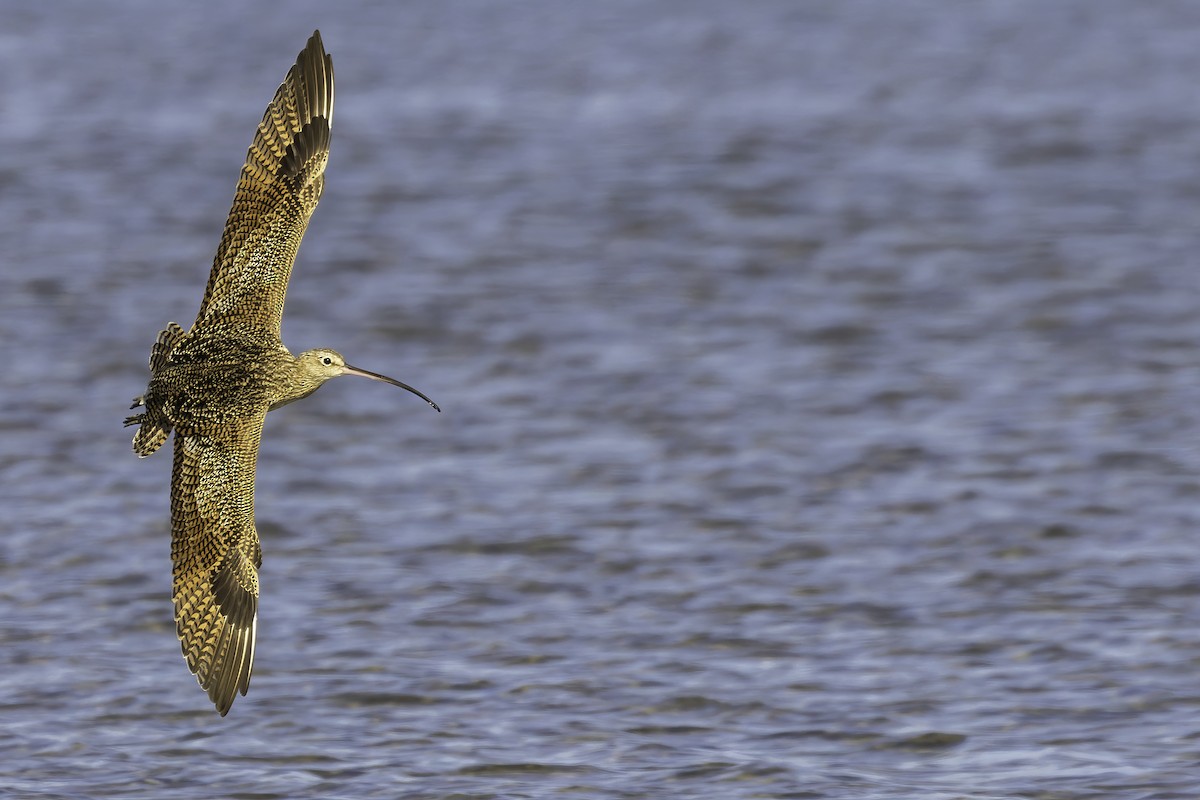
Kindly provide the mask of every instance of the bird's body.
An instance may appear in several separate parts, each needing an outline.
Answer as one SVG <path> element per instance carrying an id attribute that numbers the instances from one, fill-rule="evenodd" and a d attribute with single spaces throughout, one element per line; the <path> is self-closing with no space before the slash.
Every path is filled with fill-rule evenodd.
<path id="1" fill-rule="evenodd" d="M 146 411 L 126 419 L 126 425 L 140 425 L 132 444 L 139 457 L 152 454 L 175 432 L 171 500 L 174 603 L 178 634 L 187 663 L 223 716 L 238 692 L 247 693 L 255 642 L 261 550 L 254 522 L 254 481 L 258 448 L 266 412 L 311 394 L 325 381 L 346 373 L 391 383 L 433 401 L 399 381 L 349 366 L 335 350 L 316 349 L 293 356 L 280 340 L 280 323 L 290 272 L 304 231 L 323 190 L 333 106 L 333 71 L 318 32 L 314 32 L 266 111 L 249 150 L 197 319 L 189 331 L 171 322 L 153 345 L 150 360 L 151 378 L 146 393 L 133 402 Z"/>

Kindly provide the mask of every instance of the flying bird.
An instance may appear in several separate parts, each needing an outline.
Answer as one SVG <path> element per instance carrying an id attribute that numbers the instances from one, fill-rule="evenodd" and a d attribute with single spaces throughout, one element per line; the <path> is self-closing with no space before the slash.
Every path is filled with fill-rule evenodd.
<path id="1" fill-rule="evenodd" d="M 322 193 L 329 148 L 334 96 L 333 63 L 315 30 L 266 109 L 247 154 L 198 314 L 189 331 L 171 322 L 151 347 L 149 387 L 131 406 L 145 411 L 125 419 L 125 426 L 138 425 L 132 447 L 140 458 L 154 453 L 174 433 L 171 503 L 174 616 L 186 664 L 223 717 L 238 693 L 247 694 L 254 657 L 262 552 L 254 521 L 254 486 L 257 455 L 266 412 L 310 395 L 327 380 L 348 374 L 388 383 L 412 392 L 440 411 L 430 398 L 399 380 L 350 366 L 337 351 L 321 347 L 294 355 L 281 342 L 281 318 L 291 270 L 305 229 Z"/>

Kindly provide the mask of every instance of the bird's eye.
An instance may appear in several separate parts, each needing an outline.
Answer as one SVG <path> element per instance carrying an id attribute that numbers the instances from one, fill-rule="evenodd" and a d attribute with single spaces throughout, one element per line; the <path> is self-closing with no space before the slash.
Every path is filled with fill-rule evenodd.
<path id="1" fill-rule="evenodd" d="M 329 357 L 327 356 L 322 358 L 322 363 L 327 366 L 331 365 L 333 360 Z"/>

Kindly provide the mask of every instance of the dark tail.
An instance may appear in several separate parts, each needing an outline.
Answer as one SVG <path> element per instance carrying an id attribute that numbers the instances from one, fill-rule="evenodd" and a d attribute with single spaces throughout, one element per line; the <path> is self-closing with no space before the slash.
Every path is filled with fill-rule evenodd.
<path id="1" fill-rule="evenodd" d="M 134 451 L 140 457 L 145 457 L 155 452 L 167 439 L 171 432 L 171 425 L 150 420 L 150 415 L 145 413 L 127 417 L 124 421 L 124 426 L 141 425 L 133 437 L 132 446 Z"/>

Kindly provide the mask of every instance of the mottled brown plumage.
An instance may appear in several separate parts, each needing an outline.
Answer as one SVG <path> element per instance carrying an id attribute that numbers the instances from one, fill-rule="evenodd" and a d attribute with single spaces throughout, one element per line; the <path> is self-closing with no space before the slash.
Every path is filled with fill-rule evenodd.
<path id="1" fill-rule="evenodd" d="M 327 380 L 347 373 L 391 383 L 432 401 L 400 381 L 349 366 L 335 350 L 316 349 L 293 356 L 280 341 L 280 323 L 290 273 L 302 236 L 323 190 L 334 98 L 332 63 L 315 31 L 265 112 L 249 150 L 196 321 L 188 332 L 171 322 L 151 348 L 149 388 L 131 407 L 145 406 L 145 412 L 126 418 L 125 425 L 139 425 L 132 447 L 141 458 L 152 454 L 175 432 L 171 496 L 173 589 L 177 629 L 186 662 L 223 716 L 238 692 L 247 693 L 254 656 L 261 550 L 254 522 L 254 478 L 263 422 L 268 411 L 309 395 Z"/>

